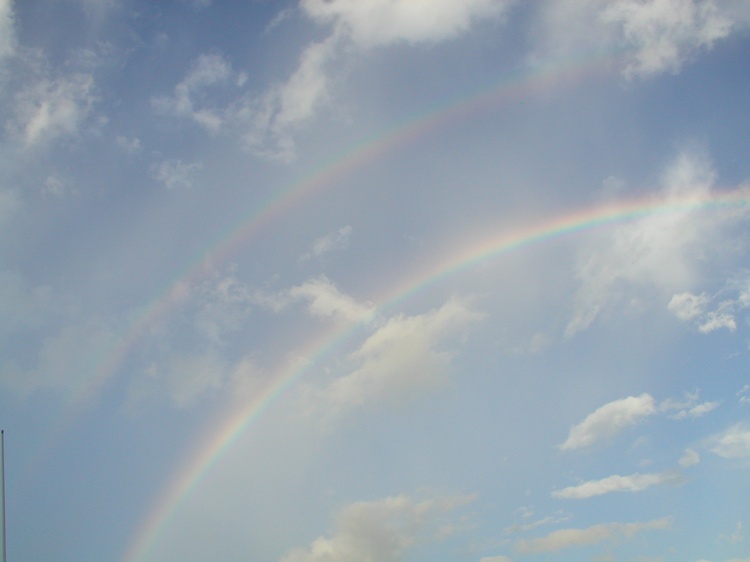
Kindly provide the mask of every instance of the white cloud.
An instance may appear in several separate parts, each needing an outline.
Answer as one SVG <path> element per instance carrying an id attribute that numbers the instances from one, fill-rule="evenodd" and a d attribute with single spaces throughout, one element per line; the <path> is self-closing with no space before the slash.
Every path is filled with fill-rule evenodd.
<path id="1" fill-rule="evenodd" d="M 533 60 L 578 54 L 582 51 L 617 52 L 624 53 L 622 71 L 627 78 L 646 77 L 666 72 L 678 72 L 683 65 L 703 50 L 710 50 L 718 40 L 727 38 L 731 33 L 747 27 L 750 22 L 750 10 L 746 3 L 733 1 L 693 0 L 614 0 L 610 2 L 581 2 L 577 0 L 556 0 L 546 2 L 539 13 L 536 32 L 537 52 L 532 56 Z"/>
<path id="2" fill-rule="evenodd" d="M 725 300 L 719 303 L 716 310 L 706 310 L 712 299 L 704 293 L 700 295 L 695 295 L 689 292 L 683 292 L 673 296 L 668 305 L 668 309 L 681 320 L 693 322 L 701 333 L 709 333 L 722 328 L 732 331 L 736 331 L 735 311 L 740 308 L 744 308 L 748 305 L 741 300 Z"/>
<path id="3" fill-rule="evenodd" d="M 303 0 L 301 4 L 304 13 L 319 23 L 332 25 L 333 29 L 328 37 L 320 41 L 311 43 L 303 50 L 297 68 L 284 83 L 269 88 L 264 95 L 250 99 L 238 113 L 249 125 L 245 139 L 249 150 L 257 155 L 272 159 L 288 162 L 295 158 L 296 150 L 294 135 L 315 117 L 319 111 L 332 96 L 330 70 L 334 62 L 348 53 L 353 44 L 361 51 L 396 43 L 433 43 L 455 37 L 466 32 L 475 21 L 503 14 L 510 2 L 506 0 L 465 0 L 461 2 L 450 0 L 339 0 L 331 1 Z"/>
<path id="4" fill-rule="evenodd" d="M 746 404 L 750 404 L 750 397 L 745 395 L 750 393 L 750 385 L 745 384 L 736 394 L 739 397 L 738 400 L 739 403 L 744 405 Z"/>
<path id="5" fill-rule="evenodd" d="M 688 292 L 684 292 L 679 294 L 675 294 L 670 301 L 667 308 L 678 318 L 685 321 L 694 319 L 703 315 L 707 306 L 711 299 L 704 293 L 698 296 Z"/>
<path id="6" fill-rule="evenodd" d="M 698 452 L 691 448 L 687 448 L 684 452 L 682 456 L 678 461 L 680 466 L 684 468 L 696 465 L 700 462 L 700 456 Z"/>
<path id="7" fill-rule="evenodd" d="M 659 404 L 659 412 L 676 412 L 669 415 L 670 418 L 679 420 L 700 417 L 710 412 L 719 406 L 719 402 L 709 402 L 697 403 L 699 395 L 697 391 L 693 393 L 686 393 L 684 400 L 668 399 Z"/>
<path id="8" fill-rule="evenodd" d="M 288 162 L 294 159 L 296 151 L 294 134 L 310 120 L 329 96 L 329 78 L 326 72 L 326 67 L 333 58 L 338 37 L 334 35 L 323 41 L 310 44 L 302 53 L 298 68 L 285 83 L 272 87 L 263 96 L 249 100 L 238 115 L 249 123 L 249 129 L 245 136 L 246 145 L 251 152 L 267 158 Z"/>
<path id="9" fill-rule="evenodd" d="M 709 440 L 709 447 L 711 451 L 724 458 L 731 459 L 750 459 L 750 428 L 747 424 L 741 423 L 730 427 L 720 434 L 713 437 Z"/>
<path id="10" fill-rule="evenodd" d="M 618 226 L 591 243 L 583 255 L 577 276 L 581 283 L 576 299 L 576 311 L 564 331 L 568 337 L 589 327 L 605 307 L 625 299 L 635 291 L 653 288 L 674 295 L 675 289 L 696 284 L 701 277 L 702 257 L 710 254 L 709 248 L 722 247 L 717 241 L 722 229 L 746 216 L 733 210 L 701 213 L 697 211 L 701 204 L 711 200 L 715 173 L 707 159 L 700 154 L 684 152 L 666 170 L 662 178 L 662 189 L 652 203 L 665 207 L 666 212 L 649 214 Z M 701 296 L 681 295 L 671 302 L 671 310 L 685 317 L 698 317 L 706 303 Z M 711 330 L 728 323 L 721 310 L 704 324 L 704 330 Z M 679 206 L 688 200 L 694 201 L 693 207 Z"/>
<path id="11" fill-rule="evenodd" d="M 710 49 L 716 41 L 729 35 L 733 24 L 728 13 L 724 11 L 714 1 L 686 0 L 652 0 L 647 2 L 632 0 L 620 0 L 609 4 L 603 10 L 601 15 L 603 22 L 617 25 L 621 30 L 623 43 L 634 51 L 625 69 L 626 76 L 643 76 L 668 71 L 677 72 L 685 60 L 700 48 Z"/>
<path id="12" fill-rule="evenodd" d="M 636 424 L 643 418 L 656 413 L 656 409 L 653 397 L 645 393 L 637 397 L 632 396 L 605 404 L 590 414 L 580 423 L 572 427 L 566 440 L 560 447 L 561 450 L 572 450 L 590 446 L 596 442 L 613 436 L 628 427 Z"/>
<path id="13" fill-rule="evenodd" d="M 46 144 L 61 136 L 78 134 L 81 125 L 89 114 L 96 99 L 93 93 L 94 81 L 90 74 L 78 73 L 67 77 L 62 77 L 54 80 L 44 79 L 17 95 L 17 103 L 16 126 L 26 148 Z"/>
<path id="14" fill-rule="evenodd" d="M 345 226 L 337 230 L 315 240 L 311 251 L 303 255 L 301 259 L 309 259 L 315 257 L 319 257 L 332 251 L 344 249 L 348 246 L 350 235 L 352 231 L 351 226 Z"/>
<path id="15" fill-rule="evenodd" d="M 314 19 L 323 23 L 332 23 L 338 32 L 344 33 L 357 45 L 368 48 L 400 42 L 414 43 L 435 42 L 451 38 L 466 32 L 474 21 L 502 15 L 510 3 L 506 0 L 464 0 L 459 2 L 450 0 L 302 0 L 301 5 L 304 11 Z"/>
<path id="16" fill-rule="evenodd" d="M 622 491 L 639 492 L 655 485 L 678 482 L 682 479 L 680 473 L 673 471 L 642 474 L 638 473 L 625 476 L 614 475 L 598 480 L 587 481 L 581 484 L 554 491 L 551 496 L 560 499 L 584 499 L 609 493 Z"/>
<path id="17" fill-rule="evenodd" d="M 295 548 L 283 557 L 279 562 L 350 562 L 355 561 L 398 562 L 417 541 L 429 539 L 429 532 L 435 519 L 442 514 L 464 505 L 474 498 L 462 497 L 441 498 L 417 501 L 407 496 L 401 495 L 380 500 L 350 504 L 343 509 L 338 516 L 334 530 L 329 536 L 316 538 L 308 548 Z"/>
<path id="18" fill-rule="evenodd" d="M 158 163 L 154 163 L 150 168 L 150 172 L 153 178 L 162 183 L 169 189 L 187 189 L 193 187 L 193 180 L 192 176 L 204 166 L 199 162 L 186 163 L 179 159 L 169 159 Z"/>
<path id="19" fill-rule="evenodd" d="M 327 318 L 331 317 L 354 322 L 366 320 L 374 313 L 374 308 L 370 305 L 357 303 L 351 296 L 341 293 L 325 276 L 304 283 L 289 290 L 289 296 L 293 299 L 306 299 L 308 303 L 308 311 L 315 316 Z"/>
<path id="20" fill-rule="evenodd" d="M 529 554 L 555 552 L 567 548 L 591 545 L 603 542 L 610 542 L 623 539 L 630 539 L 641 532 L 651 530 L 663 530 L 671 527 L 672 519 L 667 517 L 643 523 L 614 523 L 600 524 L 581 529 L 575 528 L 557 530 L 544 537 L 526 540 L 519 540 L 516 544 L 516 548 L 520 553 Z"/>
<path id="21" fill-rule="evenodd" d="M 152 99 L 152 105 L 158 111 L 192 119 L 196 123 L 212 133 L 218 132 L 224 123 L 224 110 L 210 107 L 206 99 L 206 90 L 213 86 L 227 83 L 233 75 L 231 67 L 219 54 L 200 55 L 194 63 L 187 75 L 175 88 L 173 97 L 156 97 Z"/>
<path id="22" fill-rule="evenodd" d="M 360 349 L 353 353 L 351 358 L 361 364 L 354 372 L 337 379 L 321 392 L 322 397 L 334 414 L 374 400 L 385 400 L 397 403 L 444 382 L 447 378 L 450 353 L 439 349 L 440 344 L 448 337 L 464 330 L 469 323 L 479 319 L 481 315 L 472 311 L 458 300 L 451 300 L 440 308 L 425 314 L 413 316 L 398 316 L 390 319 L 364 342 Z"/>

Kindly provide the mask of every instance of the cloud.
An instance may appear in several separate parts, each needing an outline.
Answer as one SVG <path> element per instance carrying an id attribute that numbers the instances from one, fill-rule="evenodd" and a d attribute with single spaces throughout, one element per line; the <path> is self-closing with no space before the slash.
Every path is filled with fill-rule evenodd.
<path id="1" fill-rule="evenodd" d="M 676 73 L 687 58 L 701 48 L 710 49 L 717 40 L 727 37 L 732 29 L 733 23 L 729 14 L 713 1 L 687 0 L 652 0 L 648 2 L 632 0 L 621 0 L 607 4 L 601 14 L 602 22 L 616 25 L 621 33 L 621 42 L 634 52 L 629 56 L 625 72 L 626 76 L 645 76 L 667 71 Z"/>
<path id="2" fill-rule="evenodd" d="M 702 50 L 709 50 L 719 41 L 728 37 L 734 32 L 747 27 L 750 22 L 750 9 L 741 2 L 702 0 L 617 0 L 599 3 L 574 0 L 547 1 L 538 15 L 536 35 L 537 50 L 531 60 L 572 55 L 587 50 L 624 53 L 622 57 L 622 72 L 626 78 L 644 78 L 667 72 L 676 73 Z"/>
<path id="3" fill-rule="evenodd" d="M 673 470 L 668 472 L 643 474 L 637 473 L 625 476 L 614 475 L 598 480 L 587 481 L 581 484 L 554 491 L 551 496 L 560 499 L 584 499 L 609 493 L 622 491 L 635 492 L 640 492 L 652 486 L 668 483 L 675 483 L 681 481 L 681 475 Z"/>
<path id="4" fill-rule="evenodd" d="M 659 406 L 659 412 L 669 412 L 678 411 L 668 416 L 673 419 L 680 420 L 688 418 L 695 418 L 700 417 L 710 412 L 719 406 L 719 402 L 709 402 L 697 403 L 699 395 L 697 391 L 693 393 L 685 393 L 685 400 L 666 399 Z"/>
<path id="5" fill-rule="evenodd" d="M 345 226 L 337 230 L 315 240 L 311 251 L 303 255 L 301 259 L 305 260 L 315 257 L 319 257 L 332 251 L 343 249 L 347 247 L 349 242 L 349 238 L 352 231 L 351 226 Z"/>
<path id="6" fill-rule="evenodd" d="M 16 54 L 16 41 L 15 22 L 14 18 L 12 0 L 0 0 L 0 63 Z"/>
<path id="7" fill-rule="evenodd" d="M 613 436 L 628 427 L 636 424 L 643 418 L 656 413 L 656 409 L 653 397 L 645 393 L 637 397 L 632 396 L 605 404 L 590 414 L 580 423 L 572 427 L 565 442 L 559 446 L 561 450 L 572 450 L 590 446 L 596 442 Z"/>
<path id="8" fill-rule="evenodd" d="M 361 47 L 368 48 L 401 42 L 412 43 L 435 42 L 455 37 L 467 31 L 475 21 L 502 15 L 510 4 L 507 0 L 466 0 L 459 2 L 452 0 L 302 0 L 301 8 L 317 22 L 332 24 L 337 32 L 344 34 L 355 44 Z"/>
<path id="9" fill-rule="evenodd" d="M 321 536 L 314 540 L 308 548 L 295 548 L 281 558 L 280 562 L 348 562 L 359 560 L 377 562 L 395 562 L 403 559 L 408 550 L 420 540 L 429 540 L 429 531 L 436 518 L 442 514 L 453 510 L 470 502 L 474 498 L 462 496 L 430 499 L 421 501 L 402 495 L 378 500 L 351 504 L 342 509 L 337 518 L 335 527 L 329 536 Z"/>
<path id="10" fill-rule="evenodd" d="M 696 465 L 700 462 L 700 456 L 694 449 L 688 448 L 684 452 L 682 456 L 679 460 L 679 465 L 684 468 Z"/>
<path id="11" fill-rule="evenodd" d="M 326 318 L 336 318 L 346 321 L 356 322 L 365 320 L 373 315 L 375 309 L 370 305 L 357 303 L 351 296 L 341 293 L 325 276 L 309 281 L 299 286 L 294 287 L 287 293 L 292 300 L 303 299 L 308 300 L 308 310 L 314 316 Z"/>
<path id="12" fill-rule="evenodd" d="M 224 121 L 223 110 L 208 106 L 206 91 L 213 86 L 227 83 L 233 75 L 232 67 L 218 54 L 200 55 L 193 65 L 187 75 L 175 88 L 173 96 L 161 96 L 152 98 L 152 105 L 156 111 L 188 118 L 212 133 L 218 133 Z"/>
<path id="13" fill-rule="evenodd" d="M 296 147 L 293 135 L 312 119 L 329 95 L 329 78 L 325 68 L 334 57 L 338 38 L 334 35 L 323 41 L 311 44 L 303 51 L 298 68 L 285 83 L 271 87 L 262 96 L 248 100 L 237 114 L 250 125 L 245 137 L 246 147 L 256 155 L 288 163 L 296 157 Z"/>
<path id="14" fill-rule="evenodd" d="M 351 355 L 351 359 L 361 364 L 356 370 L 335 380 L 319 393 L 333 414 L 374 401 L 400 402 L 444 382 L 447 378 L 450 353 L 439 348 L 448 337 L 464 330 L 468 324 L 481 318 L 480 314 L 472 311 L 458 300 L 451 300 L 438 309 L 421 315 L 411 316 L 397 316 L 390 319 L 368 338 L 360 348 Z"/>
<path id="15" fill-rule="evenodd" d="M 302 51 L 297 68 L 285 82 L 271 87 L 264 94 L 247 99 L 238 113 L 248 125 L 245 141 L 249 150 L 259 156 L 284 162 L 291 162 L 296 156 L 295 134 L 314 118 L 332 96 L 332 68 L 342 66 L 334 63 L 351 54 L 352 46 L 361 52 L 396 43 L 434 43 L 455 37 L 467 31 L 473 23 L 479 20 L 502 15 L 510 3 L 506 0 L 465 0 L 459 3 L 452 0 L 335 0 L 331 1 L 303 0 L 301 6 L 303 12 L 318 23 L 332 26 L 332 31 L 325 39 L 308 44 Z"/>
<path id="16" fill-rule="evenodd" d="M 738 402 L 743 405 L 750 404 L 750 398 L 746 394 L 750 393 L 750 385 L 745 384 L 736 394 L 738 397 Z"/>
<path id="17" fill-rule="evenodd" d="M 43 79 L 17 95 L 16 129 L 20 134 L 26 148 L 47 144 L 60 137 L 77 135 L 80 127 L 90 113 L 95 101 L 93 76 L 85 73 L 78 73 L 65 77 L 61 77 L 53 80 Z"/>
<path id="18" fill-rule="evenodd" d="M 582 529 L 574 528 L 557 530 L 544 537 L 533 539 L 516 541 L 516 549 L 520 552 L 526 554 L 532 554 L 558 551 L 567 548 L 591 545 L 603 542 L 611 542 L 626 539 L 632 539 L 635 535 L 647 530 L 663 530 L 671 527 L 672 521 L 670 517 L 666 517 L 643 523 L 614 523 L 600 524 Z"/>
<path id="19" fill-rule="evenodd" d="M 734 301 L 724 301 L 720 303 L 717 310 L 707 312 L 706 308 L 711 299 L 704 293 L 698 296 L 688 292 L 684 292 L 673 296 L 668 305 L 668 310 L 684 321 L 693 321 L 701 333 L 709 333 L 722 328 L 726 328 L 730 331 L 735 331 L 737 326 L 734 316 L 735 305 Z"/>
<path id="20" fill-rule="evenodd" d="M 750 459 L 750 427 L 746 424 L 740 423 L 730 427 L 723 432 L 709 439 L 709 447 L 711 451 L 724 458 L 731 459 Z"/>
<path id="21" fill-rule="evenodd" d="M 193 181 L 192 177 L 195 173 L 203 168 L 202 163 L 198 162 L 186 163 L 179 159 L 169 159 L 158 163 L 154 163 L 150 168 L 151 176 L 169 189 L 188 189 L 193 187 Z"/>
<path id="22" fill-rule="evenodd" d="M 700 278 L 703 265 L 700 257 L 714 252 L 722 229 L 747 215 L 734 210 L 700 213 L 696 210 L 702 202 L 710 202 L 716 174 L 705 156 L 694 152 L 683 152 L 665 171 L 661 179 L 662 187 L 653 202 L 668 209 L 688 199 L 696 203 L 690 207 L 677 207 L 666 212 L 650 214 L 618 226 L 591 243 L 582 256 L 577 275 L 581 284 L 576 297 L 576 310 L 564 333 L 571 336 L 589 327 L 604 309 L 637 289 L 643 290 L 651 288 L 674 294 L 675 289 L 696 284 Z M 685 317 L 697 317 L 705 303 L 702 297 L 680 296 L 671 305 L 671 310 Z M 718 316 L 705 326 L 706 330 L 716 329 L 725 318 Z"/>

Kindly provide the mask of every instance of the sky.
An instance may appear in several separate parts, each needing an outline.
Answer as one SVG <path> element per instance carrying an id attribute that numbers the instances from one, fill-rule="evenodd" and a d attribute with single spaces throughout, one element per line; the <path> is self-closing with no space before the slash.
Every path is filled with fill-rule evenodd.
<path id="1" fill-rule="evenodd" d="M 750 4 L 744 0 L 243 0 L 38 0 L 0 0 L 0 425 L 4 432 L 7 560 L 162 562 L 536 562 L 552 560 L 664 562 L 750 562 L 750 71 Z"/>

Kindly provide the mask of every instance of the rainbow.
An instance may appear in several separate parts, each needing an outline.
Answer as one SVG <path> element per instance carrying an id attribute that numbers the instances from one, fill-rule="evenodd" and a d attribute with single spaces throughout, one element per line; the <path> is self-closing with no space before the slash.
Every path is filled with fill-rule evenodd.
<path id="1" fill-rule="evenodd" d="M 414 294 L 442 280 L 486 261 L 554 239 L 597 228 L 639 219 L 644 217 L 726 209 L 750 209 L 750 190 L 743 189 L 711 195 L 691 195 L 676 199 L 650 197 L 592 207 L 559 216 L 509 232 L 501 233 L 485 238 L 479 243 L 436 263 L 392 289 L 376 308 L 376 314 L 380 314 Z M 139 531 L 134 542 L 123 559 L 124 562 L 135 562 L 144 558 L 171 516 L 217 462 L 222 455 L 263 412 L 301 377 L 321 362 L 338 343 L 360 326 L 356 325 L 332 331 L 310 342 L 299 356 L 310 358 L 303 362 L 293 362 L 278 371 L 261 392 L 227 420 L 205 446 L 200 447 L 185 469 L 158 501 Z"/>
<path id="2" fill-rule="evenodd" d="M 113 372 L 149 327 L 181 302 L 180 294 L 214 264 L 224 262 L 256 234 L 308 199 L 340 184 L 340 179 L 384 155 L 427 135 L 433 131 L 476 113 L 489 110 L 525 96 L 536 89 L 564 81 L 575 83 L 609 67 L 615 57 L 610 53 L 600 53 L 594 58 L 570 60 L 565 64 L 519 71 L 511 74 L 490 89 L 433 108 L 362 143 L 343 155 L 339 155 L 280 192 L 235 226 L 231 228 L 197 260 L 188 266 L 178 280 L 151 302 L 134 323 L 114 355 L 104 368 L 109 373 Z M 653 214 L 681 212 L 718 207 L 750 205 L 747 195 L 726 194 L 710 198 L 691 197 L 669 202 L 649 198 L 588 208 L 526 226 L 512 232 L 501 232 L 483 239 L 480 243 L 448 257 L 405 279 L 380 299 L 376 311 L 381 314 L 421 290 L 480 262 L 523 249 L 548 240 L 610 224 Z M 290 362 L 276 372 L 262 391 L 222 423 L 219 430 L 184 463 L 185 468 L 158 498 L 140 525 L 122 558 L 122 562 L 137 562 L 146 559 L 162 531 L 184 501 L 243 432 L 301 377 L 315 367 L 357 327 L 348 326 L 322 334 L 307 344 L 296 356 L 309 359 Z"/>

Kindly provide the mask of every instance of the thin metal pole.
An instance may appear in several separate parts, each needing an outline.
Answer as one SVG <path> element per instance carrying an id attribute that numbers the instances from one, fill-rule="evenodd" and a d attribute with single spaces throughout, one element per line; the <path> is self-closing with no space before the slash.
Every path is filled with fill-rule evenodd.
<path id="1" fill-rule="evenodd" d="M 6 540 L 5 495 L 5 478 L 4 455 L 4 430 L 0 430 L 0 466 L 2 485 L 2 562 L 6 562 Z"/>

